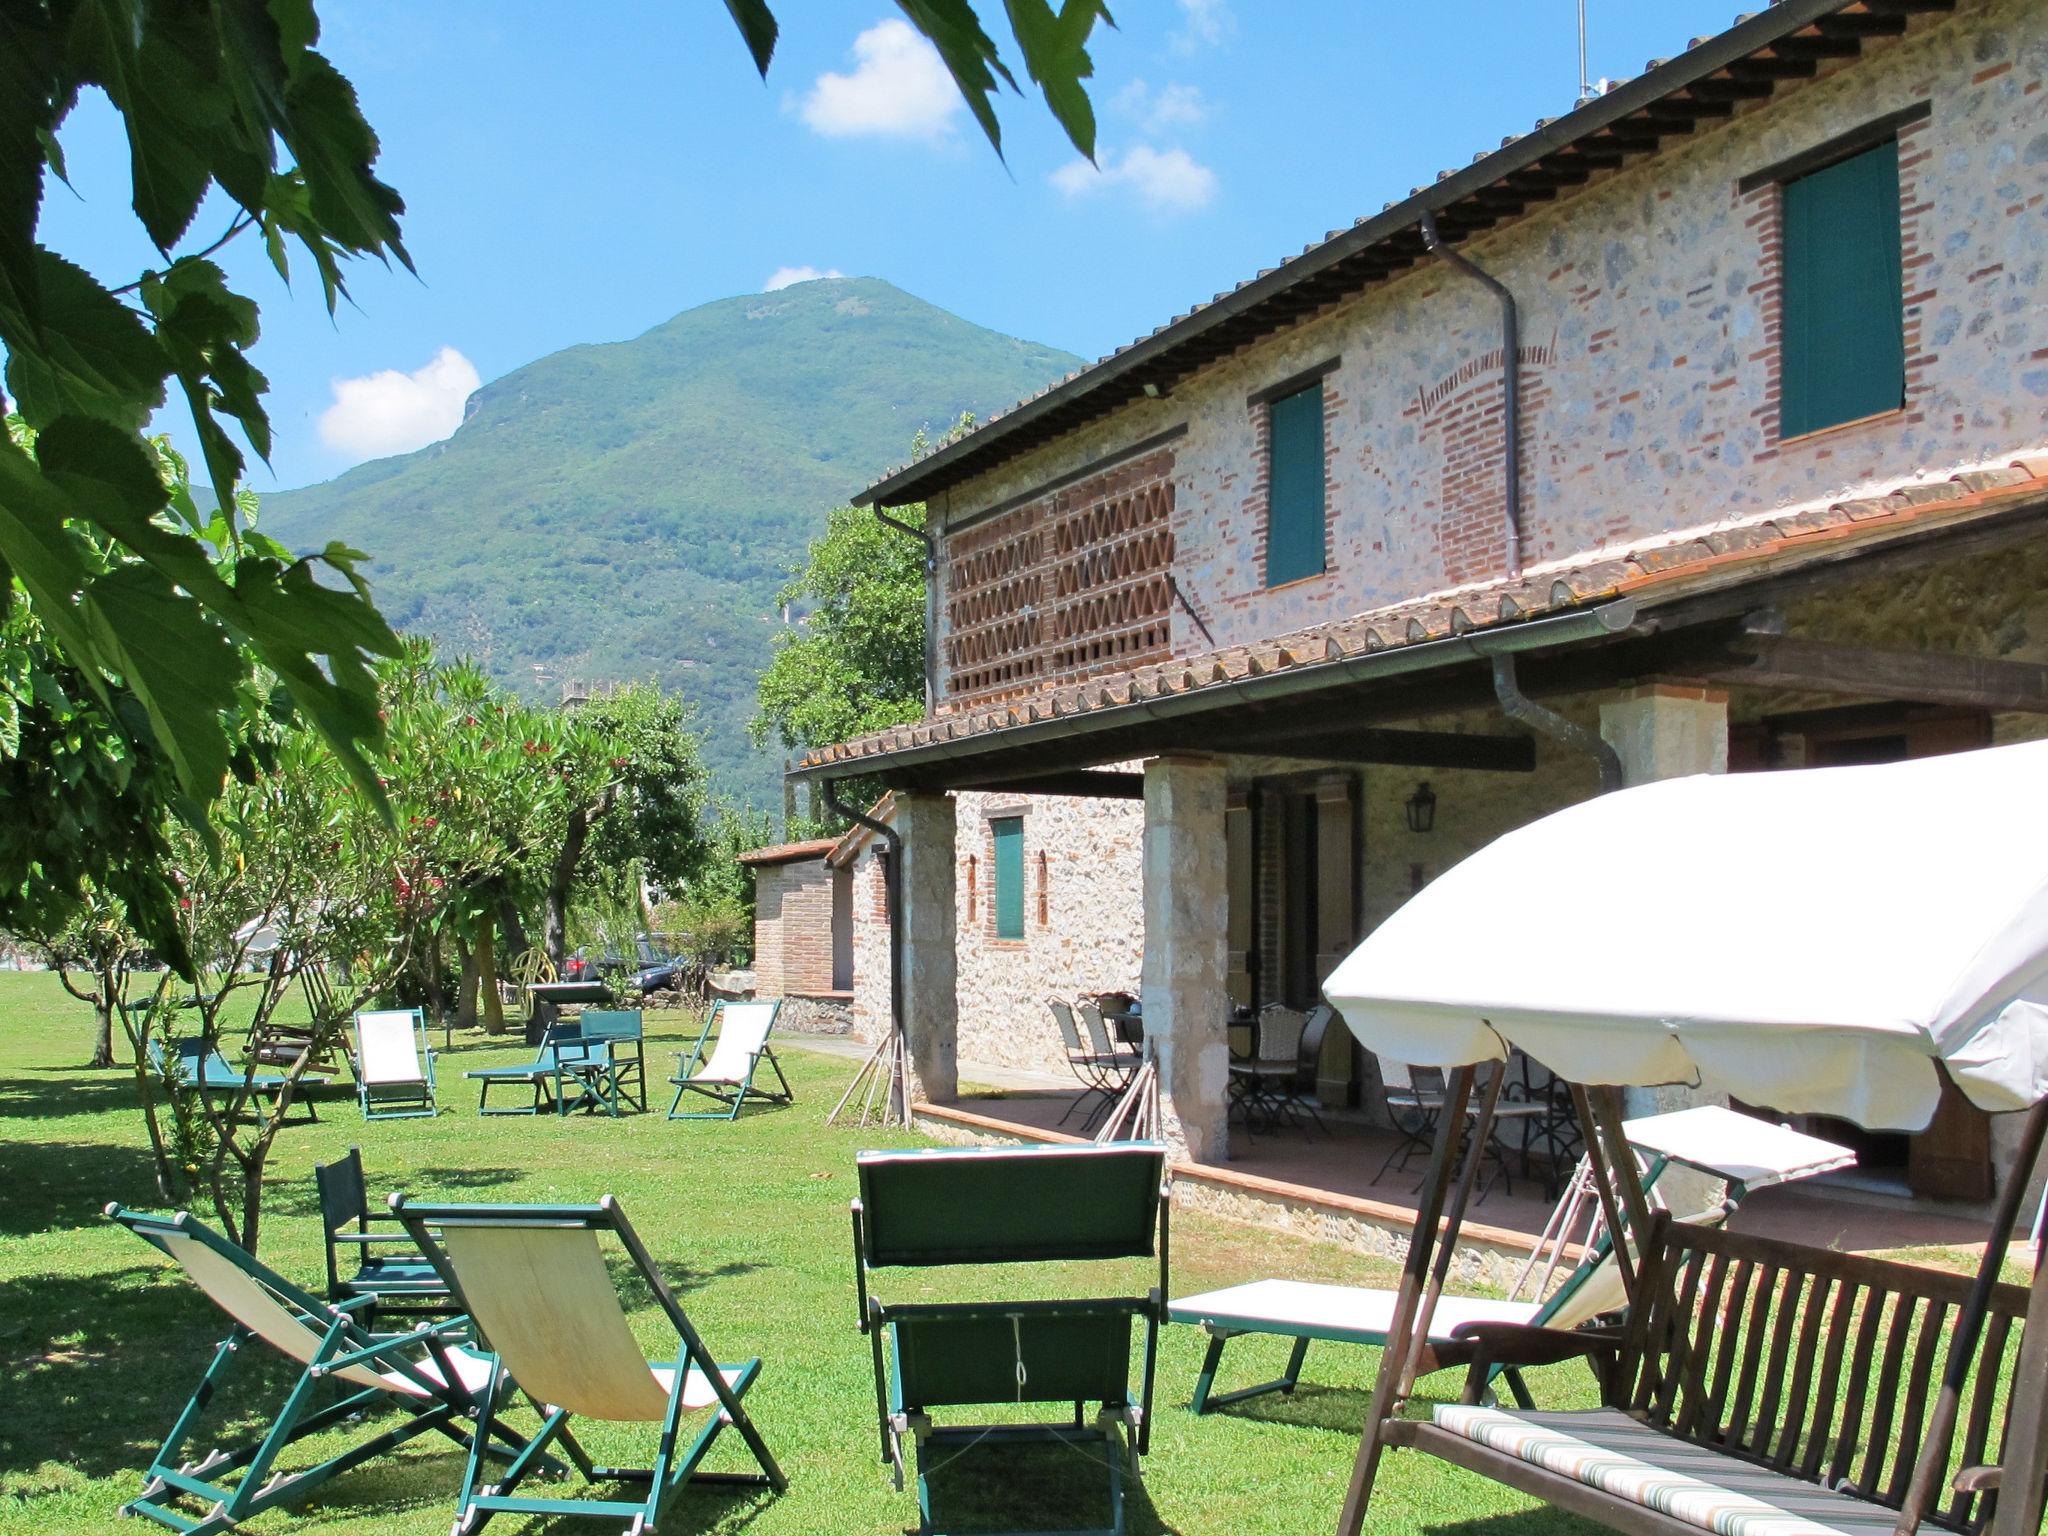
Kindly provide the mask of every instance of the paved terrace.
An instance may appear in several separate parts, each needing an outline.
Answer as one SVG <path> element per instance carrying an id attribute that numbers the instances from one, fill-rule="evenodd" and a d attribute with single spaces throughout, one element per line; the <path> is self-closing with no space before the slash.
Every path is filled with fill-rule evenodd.
<path id="1" fill-rule="evenodd" d="M 1225 1166 L 1181 1165 L 1175 1172 L 1181 1201 L 1221 1214 L 1392 1255 L 1406 1245 L 1423 1158 L 1375 1179 L 1399 1138 L 1350 1111 L 1324 1111 L 1329 1136 L 1286 1129 L 1249 1138 L 1241 1126 L 1231 1127 L 1229 1160 Z M 1988 1221 L 1968 1210 L 1871 1195 L 1822 1181 L 1759 1191 L 1746 1200 L 1735 1221 L 1736 1228 L 1851 1252 L 1937 1246 L 1980 1250 L 1989 1233 Z M 1071 1080 L 963 1060 L 960 1067 L 961 1094 L 949 1103 L 919 1105 L 920 1129 L 965 1140 L 1058 1141 L 1077 1139 L 1078 1115 L 1059 1126 L 1076 1093 Z M 1554 1204 L 1539 1179 L 1524 1178 L 1511 1159 L 1508 1180 L 1497 1179 L 1467 1218 L 1480 1270 L 1503 1282 L 1542 1230 Z M 787 1036 L 778 1042 L 859 1061 L 868 1048 L 853 1039 Z"/>

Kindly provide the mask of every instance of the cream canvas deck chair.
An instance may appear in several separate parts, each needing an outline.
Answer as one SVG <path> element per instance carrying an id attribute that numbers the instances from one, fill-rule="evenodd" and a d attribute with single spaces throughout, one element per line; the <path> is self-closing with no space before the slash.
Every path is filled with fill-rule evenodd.
<path id="1" fill-rule="evenodd" d="M 760 1002 L 720 1002 L 710 1015 L 694 1049 L 685 1056 L 679 1053 L 679 1071 L 669 1082 L 677 1089 L 667 1118 L 735 1120 L 748 1097 L 784 1105 L 793 1103 L 793 1093 L 767 1040 L 779 1014 L 780 1000 Z M 684 1111 L 680 1107 L 688 1093 L 702 1094 L 724 1107 L 716 1110 Z M 754 1078 L 764 1060 L 775 1075 L 780 1091 L 755 1086 Z M 708 1062 L 703 1057 L 714 1028 L 718 1035 Z"/>
<path id="2" fill-rule="evenodd" d="M 623 1521 L 631 1536 L 655 1528 L 667 1496 L 686 1482 L 784 1490 L 786 1481 L 742 1402 L 762 1368 L 759 1357 L 725 1366 L 711 1356 L 616 1201 L 608 1196 L 595 1206 L 431 1205 L 392 1195 L 389 1208 L 437 1267 L 471 1320 L 491 1366 L 481 1394 L 485 1412 L 493 1414 L 515 1389 L 528 1397 L 543 1419 L 526 1451 L 495 1479 L 487 1478 L 480 1455 L 471 1454 L 454 1530 L 466 1536 L 499 1512 L 587 1516 Z M 675 1354 L 650 1362 L 636 1340 L 608 1270 L 599 1237 L 612 1234 L 676 1331 Z M 654 1455 L 646 1467 L 618 1467 L 594 1463 L 570 1427 L 574 1416 L 660 1426 Z M 522 1494 L 518 1489 L 546 1448 L 557 1443 L 587 1482 L 645 1485 L 640 1497 L 567 1499 Z M 728 1424 L 737 1430 L 760 1469 L 758 1473 L 704 1473 L 698 1467 Z M 703 1420 L 686 1447 L 680 1444 L 685 1422 L 695 1414 Z"/>
<path id="3" fill-rule="evenodd" d="M 526 1459 L 535 1449 L 480 1407 L 478 1395 L 492 1375 L 489 1360 L 460 1343 L 467 1323 L 455 1318 L 398 1334 L 372 1334 L 357 1317 L 371 1297 L 330 1304 L 304 1292 L 183 1211 L 169 1216 L 131 1211 L 110 1203 L 105 1214 L 168 1255 L 234 1324 L 145 1472 L 145 1488 L 123 1510 L 186 1534 L 222 1531 L 272 1507 L 294 1503 L 329 1479 L 431 1430 L 473 1451 L 472 1464 L 479 1462 L 488 1438 L 501 1442 L 492 1454 Z M 195 1461 L 182 1454 L 251 1339 L 259 1340 L 302 1368 L 267 1430 L 241 1446 L 220 1445 Z M 306 1436 L 362 1419 L 362 1439 L 322 1461 L 291 1473 L 277 1470 L 281 1453 Z M 397 1410 L 398 1420 L 369 1418 L 386 1408 Z M 330 1382 L 342 1389 L 338 1398 L 322 1390 Z M 490 1436 L 463 1427 L 490 1424 Z"/>
<path id="4" fill-rule="evenodd" d="M 435 1094 L 434 1059 L 420 1008 L 357 1013 L 355 1020 L 358 1047 L 356 1057 L 359 1104 L 365 1119 L 416 1117 L 432 1117 L 438 1113 Z"/>

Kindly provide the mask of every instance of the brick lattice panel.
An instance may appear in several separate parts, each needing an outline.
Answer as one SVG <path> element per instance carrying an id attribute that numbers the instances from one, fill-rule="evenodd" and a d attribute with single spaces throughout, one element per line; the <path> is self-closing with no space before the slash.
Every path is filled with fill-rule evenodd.
<path id="1" fill-rule="evenodd" d="M 1173 455 L 1157 452 L 1016 508 L 948 540 L 948 704 L 988 703 L 1045 686 L 1135 667 L 1171 655 Z"/>
<path id="2" fill-rule="evenodd" d="M 947 644 L 949 697 L 987 700 L 1026 691 L 1040 683 L 1044 668 L 1042 612 L 1045 579 L 1040 505 L 1033 502 L 948 540 L 949 638 Z"/>

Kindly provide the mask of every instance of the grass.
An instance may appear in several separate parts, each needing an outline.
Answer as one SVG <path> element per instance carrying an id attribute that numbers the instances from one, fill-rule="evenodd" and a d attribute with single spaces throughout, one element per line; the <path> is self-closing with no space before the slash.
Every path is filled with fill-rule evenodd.
<path id="1" fill-rule="evenodd" d="M 791 1483 L 781 1498 L 688 1489 L 671 1506 L 664 1529 L 793 1533 L 891 1532 L 916 1526 L 914 1496 L 895 1493 L 877 1460 L 868 1347 L 855 1328 L 848 1205 L 854 1151 L 918 1138 L 823 1126 L 851 1064 L 794 1048 L 782 1053 L 799 1099 L 792 1109 L 752 1111 L 739 1124 L 669 1123 L 658 1113 L 621 1119 L 479 1118 L 463 1069 L 522 1057 L 521 1046 L 463 1039 L 438 1061 L 446 1111 L 438 1119 L 361 1122 L 350 1097 L 329 1093 L 318 1124 L 285 1130 L 271 1159 L 263 1258 L 317 1291 L 324 1273 L 313 1202 L 312 1166 L 360 1144 L 373 1189 L 482 1200 L 586 1201 L 617 1194 L 711 1347 L 727 1359 L 759 1353 L 767 1364 L 749 1403 Z M 107 1201 L 156 1207 L 140 1117 L 123 1073 L 84 1071 L 90 1018 L 46 976 L 0 975 L 0 1533 L 104 1530 L 225 1330 L 217 1313 L 159 1255 L 97 1214 Z M 1133 1532 L 1325 1533 L 1335 1522 L 1377 1358 L 1373 1351 L 1325 1346 L 1311 1352 L 1303 1388 L 1198 1419 L 1185 1409 L 1205 1345 L 1196 1329 L 1169 1326 L 1162 1341 L 1152 1456 L 1129 1510 Z M 257 1518 L 258 1532 L 439 1533 L 451 1519 L 460 1462 L 452 1447 L 423 1440 L 328 1484 L 307 1507 Z M 1579 1524 L 1442 1464 L 1401 1454 L 1381 1474 L 1373 1530 L 1544 1536 Z M 1187 1215 L 1174 1224 L 1174 1290 L 1185 1293 L 1270 1274 L 1387 1284 L 1391 1268 L 1285 1236 Z M 1099 1516 L 1098 1476 L 1064 1451 L 982 1451 L 956 1464 L 948 1481 L 957 1498 L 993 1493 L 988 1517 Z M 945 1297 L 1023 1276 L 903 1274 L 884 1280 L 885 1298 Z M 1271 1378 L 1285 1361 L 1282 1340 L 1241 1339 L 1225 1358 L 1231 1384 Z M 280 1391 L 282 1373 L 262 1370 L 223 1397 L 229 1422 L 255 1424 Z M 1142 1264 L 1030 1277 L 1041 1295 L 1071 1284 L 1120 1290 L 1147 1282 Z M 690 1024 L 681 1015 L 650 1013 L 650 1078 L 656 1095 Z M 1547 1407 L 1591 1401 L 1583 1375 L 1563 1367 L 1537 1381 Z M 600 1425 L 591 1439 L 622 1458 L 637 1453 L 632 1430 Z M 634 1313 L 650 1350 L 664 1341 L 651 1303 Z M 736 1439 L 713 1465 L 742 1467 Z M 1453 1394 L 1455 1373 L 1429 1383 Z"/>

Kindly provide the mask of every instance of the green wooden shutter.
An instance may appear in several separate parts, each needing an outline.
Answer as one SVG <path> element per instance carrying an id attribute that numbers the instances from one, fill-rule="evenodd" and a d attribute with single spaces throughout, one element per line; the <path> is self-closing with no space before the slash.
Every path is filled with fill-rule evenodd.
<path id="1" fill-rule="evenodd" d="M 1783 277 L 1780 387 L 1780 434 L 1789 437 L 1900 408 L 1904 401 L 1905 379 L 1903 293 L 1897 144 L 1893 141 L 1783 185 L 1782 194 Z"/>
<path id="2" fill-rule="evenodd" d="M 1022 817 L 992 819 L 990 825 L 994 843 L 995 935 L 998 939 L 1023 939 L 1025 935 L 1024 825 Z"/>
<path id="3" fill-rule="evenodd" d="M 1320 573 L 1325 570 L 1325 457 L 1322 383 L 1269 403 L 1269 504 L 1266 549 L 1266 584 L 1270 587 Z"/>

